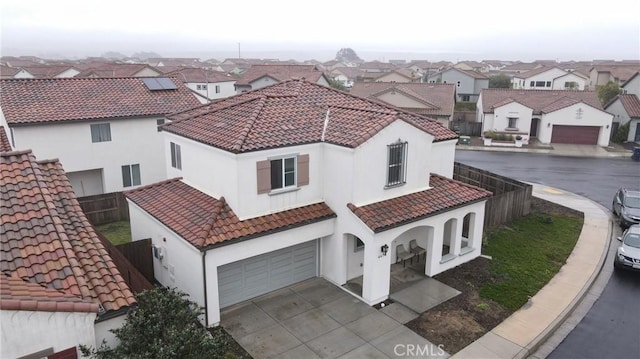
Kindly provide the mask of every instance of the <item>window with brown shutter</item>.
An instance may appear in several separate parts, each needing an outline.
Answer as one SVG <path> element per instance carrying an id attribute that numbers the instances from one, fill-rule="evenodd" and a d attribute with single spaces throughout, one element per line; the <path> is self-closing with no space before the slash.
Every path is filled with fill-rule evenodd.
<path id="1" fill-rule="evenodd" d="M 309 184 L 309 154 L 303 155 L 284 157 L 261 161 L 257 162 L 257 190 L 258 194 L 269 193 L 273 191 L 290 189 Z"/>
<path id="2" fill-rule="evenodd" d="M 297 174 L 298 186 L 309 185 L 309 155 L 307 154 L 297 156 L 297 169 L 298 173 Z"/>
<path id="3" fill-rule="evenodd" d="M 271 161 L 267 160 L 257 162 L 257 190 L 258 194 L 267 193 L 271 191 L 271 184 L 270 175 L 271 171 L 270 166 L 270 162 Z"/>

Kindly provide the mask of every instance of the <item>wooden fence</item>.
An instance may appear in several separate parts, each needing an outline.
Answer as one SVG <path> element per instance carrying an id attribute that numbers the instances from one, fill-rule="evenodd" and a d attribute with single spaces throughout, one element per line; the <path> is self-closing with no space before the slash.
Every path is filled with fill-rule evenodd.
<path id="1" fill-rule="evenodd" d="M 482 123 L 477 122 L 457 121 L 450 121 L 450 129 L 453 130 L 460 135 L 465 136 L 472 136 L 477 137 L 481 136 L 482 130 Z"/>
<path id="2" fill-rule="evenodd" d="M 531 209 L 532 195 L 532 186 L 528 184 L 484 170 L 456 162 L 454 164 L 454 179 L 491 191 L 494 195 L 486 202 L 484 228 L 493 228 L 530 214 Z"/>
<path id="3" fill-rule="evenodd" d="M 148 273 L 143 274 L 137 269 L 135 265 L 128 260 L 126 255 L 121 252 L 119 246 L 115 246 L 105 237 L 97 231 L 95 231 L 116 266 L 133 293 L 138 293 L 144 290 L 155 288 L 153 284 L 154 280 L 152 262 L 151 265 L 151 274 L 149 278 Z M 147 243 L 138 246 L 142 247 L 144 245 L 149 247 L 148 251 L 145 252 L 151 257 L 151 241 L 149 238 Z M 144 269 L 148 272 L 148 267 Z M 140 252 L 144 252 L 142 248 Z"/>
<path id="4" fill-rule="evenodd" d="M 150 282 L 155 282 L 153 263 L 152 246 L 152 242 L 150 238 L 117 245 L 116 247 L 129 262 Z"/>
<path id="5" fill-rule="evenodd" d="M 95 226 L 124 220 L 129 220 L 129 214 L 128 205 L 122 192 L 112 192 L 114 193 L 109 193 L 90 196 L 80 197 L 78 199 L 80 205 L 89 222 Z"/>

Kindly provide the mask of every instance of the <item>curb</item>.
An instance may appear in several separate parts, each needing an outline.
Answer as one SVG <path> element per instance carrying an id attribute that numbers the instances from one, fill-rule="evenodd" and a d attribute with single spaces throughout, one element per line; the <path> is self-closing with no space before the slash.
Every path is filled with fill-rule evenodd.
<path id="1" fill-rule="evenodd" d="M 608 234 L 608 239 L 599 260 L 597 266 L 597 270 L 593 272 L 579 293 L 564 310 L 559 317 L 522 350 L 516 357 L 519 358 L 524 358 L 534 354 L 555 332 L 567 319 L 572 314 L 576 308 L 583 300 L 592 287 L 595 281 L 601 273 L 609 253 L 613 236 L 613 229 L 614 223 L 609 213 Z M 601 205 L 591 200 L 587 199 L 599 207 L 604 207 Z M 586 199 L 585 197 L 577 195 L 582 198 Z M 608 210 L 602 210 L 606 213 Z"/>

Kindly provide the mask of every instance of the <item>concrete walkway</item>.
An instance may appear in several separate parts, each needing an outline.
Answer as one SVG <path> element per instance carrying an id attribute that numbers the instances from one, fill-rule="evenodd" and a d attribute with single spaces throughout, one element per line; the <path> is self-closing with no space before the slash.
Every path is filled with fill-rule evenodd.
<path id="1" fill-rule="evenodd" d="M 529 146 L 524 146 L 519 148 L 513 147 L 485 146 L 474 137 L 470 145 L 464 145 L 460 144 L 456 146 L 456 150 L 486 151 L 501 152 L 524 153 L 535 153 L 552 155 L 557 156 L 582 157 L 595 157 L 599 158 L 622 157 L 631 157 L 632 151 L 626 149 L 619 145 L 610 146 L 606 149 L 600 146 L 592 145 L 560 144 Z"/>
<path id="2" fill-rule="evenodd" d="M 532 354 L 564 321 L 589 290 L 601 269 L 607 255 L 610 241 L 612 236 L 613 224 L 608 213 L 599 205 L 581 196 L 533 183 L 533 196 L 580 211 L 584 213 L 584 224 L 575 248 L 568 258 L 566 263 L 552 280 L 544 287 L 524 306 L 491 331 L 456 354 L 452 358 L 488 359 L 493 358 L 524 358 Z"/>

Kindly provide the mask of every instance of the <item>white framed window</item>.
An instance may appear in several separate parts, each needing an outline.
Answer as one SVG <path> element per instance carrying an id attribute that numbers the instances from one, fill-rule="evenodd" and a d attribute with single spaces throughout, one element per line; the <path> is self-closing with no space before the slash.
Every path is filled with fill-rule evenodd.
<path id="1" fill-rule="evenodd" d="M 181 146 L 172 142 L 170 143 L 171 151 L 171 166 L 174 168 L 178 169 L 182 169 L 181 164 Z"/>
<path id="2" fill-rule="evenodd" d="M 130 165 L 125 165 L 121 166 L 122 171 L 123 187 L 137 186 L 141 184 L 140 168 L 140 164 L 132 164 Z"/>
<path id="3" fill-rule="evenodd" d="M 517 128 L 517 118 L 509 117 L 508 120 L 508 128 Z"/>
<path id="4" fill-rule="evenodd" d="M 111 136 L 110 125 L 109 123 L 102 123 L 98 124 L 90 124 L 91 134 L 91 138 L 93 143 L 104 142 L 108 142 L 112 140 Z"/>
<path id="5" fill-rule="evenodd" d="M 271 180 L 271 189 L 274 190 L 281 189 L 289 187 L 296 187 L 296 155 L 291 157 L 287 157 L 276 159 L 270 160 Z"/>
<path id="6" fill-rule="evenodd" d="M 198 91 L 199 90 L 207 90 L 207 85 L 196 85 Z"/>
<path id="7" fill-rule="evenodd" d="M 161 128 L 159 126 L 163 125 L 165 123 L 165 119 L 158 119 L 156 120 L 157 124 L 157 132 L 161 132 Z"/>
<path id="8" fill-rule="evenodd" d="M 406 166 L 408 143 L 398 140 L 397 142 L 387 146 L 387 152 L 388 156 L 387 165 L 387 183 L 386 187 L 391 187 L 401 185 L 406 182 Z"/>

